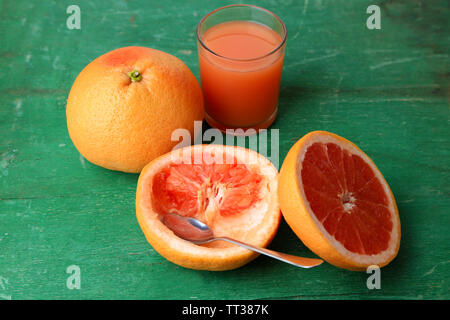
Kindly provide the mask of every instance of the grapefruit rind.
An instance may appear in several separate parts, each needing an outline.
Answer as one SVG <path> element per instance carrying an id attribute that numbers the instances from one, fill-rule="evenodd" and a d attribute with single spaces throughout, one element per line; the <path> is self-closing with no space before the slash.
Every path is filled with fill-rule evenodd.
<path id="1" fill-rule="evenodd" d="M 301 138 L 290 150 L 284 161 L 280 171 L 278 195 L 283 216 L 291 228 L 307 247 L 326 261 L 338 267 L 358 271 L 364 271 L 371 265 L 386 266 L 397 254 L 399 249 L 401 232 L 397 206 L 393 194 L 383 176 L 371 159 L 353 143 L 337 135 L 323 131 L 314 131 Z M 301 181 L 302 161 L 308 148 L 315 142 L 328 143 L 334 143 L 353 154 L 359 155 L 369 165 L 381 183 L 388 198 L 389 203 L 387 207 L 391 213 L 393 227 L 391 233 L 388 248 L 379 254 L 371 255 L 357 254 L 348 250 L 332 236 L 328 233 L 313 213 L 305 195 Z"/>
<path id="2" fill-rule="evenodd" d="M 138 182 L 136 197 L 136 213 L 139 224 L 147 240 L 155 250 L 168 260 L 183 267 L 199 270 L 221 271 L 234 269 L 243 266 L 258 256 L 258 254 L 238 246 L 232 245 L 213 247 L 205 245 L 195 245 L 178 237 L 161 222 L 161 218 L 152 206 L 152 197 L 151 193 L 153 176 L 174 160 L 180 158 L 185 151 L 202 152 L 224 152 L 228 154 L 234 154 L 238 160 L 248 157 L 257 159 L 257 164 L 251 166 L 267 179 L 267 193 L 264 202 L 265 206 L 250 211 L 241 216 L 230 217 L 226 219 L 229 229 L 246 221 L 253 221 L 242 224 L 247 227 L 246 233 L 241 232 L 241 237 L 237 239 L 257 246 L 265 247 L 271 242 L 277 231 L 281 217 L 276 190 L 278 186 L 278 172 L 270 161 L 254 151 L 245 148 L 216 145 L 196 145 L 191 147 L 181 148 L 159 157 L 151 162 L 142 170 Z M 259 223 L 255 224 L 255 213 L 260 215 Z M 222 228 L 220 235 L 226 235 L 226 228 Z M 253 216 L 253 220 L 244 219 Z"/>

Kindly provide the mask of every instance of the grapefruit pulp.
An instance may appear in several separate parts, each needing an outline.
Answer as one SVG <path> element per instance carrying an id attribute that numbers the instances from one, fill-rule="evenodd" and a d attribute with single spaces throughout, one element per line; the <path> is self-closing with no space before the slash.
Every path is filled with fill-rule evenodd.
<path id="1" fill-rule="evenodd" d="M 369 157 L 354 144 L 343 138 L 325 131 L 315 131 L 306 135 L 293 146 L 286 157 L 280 170 L 279 193 L 280 206 L 285 219 L 296 234 L 312 251 L 333 265 L 352 270 L 365 270 L 370 265 L 386 266 L 398 253 L 400 242 L 400 222 L 394 197 L 387 183 L 381 173 Z"/>
<path id="2" fill-rule="evenodd" d="M 277 196 L 278 172 L 268 159 L 251 150 L 239 147 L 216 145 L 196 145 L 173 151 L 154 160 L 143 169 L 139 178 L 136 199 L 136 209 L 138 221 L 149 243 L 163 256 L 170 261 L 187 268 L 207 270 L 228 270 L 242 266 L 255 258 L 257 254 L 238 246 L 221 241 L 217 241 L 201 245 L 195 245 L 178 237 L 161 222 L 165 216 L 175 213 L 184 216 L 194 217 L 209 225 L 216 236 L 228 236 L 258 246 L 264 247 L 268 245 L 276 233 L 281 217 Z"/>

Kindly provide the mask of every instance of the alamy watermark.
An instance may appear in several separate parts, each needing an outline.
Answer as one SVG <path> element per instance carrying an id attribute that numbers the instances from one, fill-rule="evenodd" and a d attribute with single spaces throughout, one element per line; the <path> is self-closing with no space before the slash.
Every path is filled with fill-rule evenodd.
<path id="1" fill-rule="evenodd" d="M 279 155 L 279 129 L 262 129 L 258 130 L 254 129 L 227 129 L 225 134 L 218 129 L 212 128 L 206 130 L 202 133 L 202 121 L 194 121 L 193 138 L 189 130 L 180 128 L 173 131 L 170 140 L 178 142 L 174 148 L 174 150 L 191 145 L 192 140 L 196 137 L 196 143 L 212 143 L 218 145 L 219 149 L 222 145 L 243 147 L 255 151 L 270 160 L 278 170 L 280 162 Z M 196 153 L 192 154 L 190 149 L 183 149 L 182 162 L 188 164 L 209 164 L 213 163 L 220 164 L 233 164 L 237 162 L 249 164 L 256 163 L 258 159 L 257 155 L 253 153 L 247 153 L 242 157 L 237 157 L 232 153 L 223 154 L 221 153 Z M 172 161 L 180 162 L 180 159 L 177 155 Z"/>
<path id="2" fill-rule="evenodd" d="M 70 15 L 67 19 L 66 21 L 66 25 L 69 30 L 77 29 L 81 29 L 81 11 L 79 6 L 77 5 L 69 5 L 66 10 L 66 13 Z"/>
<path id="3" fill-rule="evenodd" d="M 366 285 L 369 290 L 377 289 L 381 289 L 381 270 L 379 266 L 377 265 L 371 265 L 366 269 L 366 273 L 371 275 L 367 278 Z"/>
<path id="4" fill-rule="evenodd" d="M 369 30 L 380 29 L 381 29 L 381 14 L 380 7 L 377 5 L 371 5 L 367 8 L 366 13 L 371 15 L 366 19 L 366 25 Z"/>
<path id="5" fill-rule="evenodd" d="M 70 274 L 66 281 L 66 287 L 71 290 L 76 289 L 81 289 L 81 270 L 79 266 L 75 265 L 71 265 L 67 267 L 66 272 L 66 273 Z"/>

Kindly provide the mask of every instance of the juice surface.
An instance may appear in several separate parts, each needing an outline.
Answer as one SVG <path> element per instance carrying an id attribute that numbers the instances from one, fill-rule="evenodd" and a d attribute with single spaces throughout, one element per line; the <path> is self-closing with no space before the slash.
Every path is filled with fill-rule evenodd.
<path id="1" fill-rule="evenodd" d="M 281 44 L 282 40 L 280 35 L 266 26 L 254 22 L 242 21 L 233 21 L 219 24 L 208 29 L 202 36 L 202 41 L 214 54 L 199 45 L 199 61 L 202 84 L 205 99 L 206 119 L 211 125 L 221 128 L 264 128 L 271 124 L 276 114 L 284 52 L 284 47 L 277 51 L 273 52 Z M 273 116 L 272 121 L 266 121 Z"/>
<path id="2" fill-rule="evenodd" d="M 202 39 L 206 46 L 214 52 L 224 57 L 235 59 L 251 59 L 261 57 L 276 49 L 281 42 L 281 38 L 279 34 L 265 26 L 254 22 L 242 21 L 232 21 L 223 23 L 215 26 L 206 31 Z"/>

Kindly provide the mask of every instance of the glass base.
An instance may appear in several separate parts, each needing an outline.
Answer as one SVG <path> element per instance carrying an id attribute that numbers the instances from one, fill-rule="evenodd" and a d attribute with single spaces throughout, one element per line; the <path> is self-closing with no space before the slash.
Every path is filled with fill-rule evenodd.
<path id="1" fill-rule="evenodd" d="M 223 133 L 229 134 L 231 133 L 225 131 L 228 129 L 233 129 L 232 135 L 239 136 L 247 136 L 255 134 L 260 129 L 266 129 L 275 121 L 277 114 L 278 106 L 271 115 L 265 120 L 257 124 L 251 126 L 245 127 L 236 127 L 223 124 L 217 121 L 206 112 L 205 113 L 205 120 L 211 127 L 219 129 Z M 242 130 L 238 130 L 236 133 L 237 128 Z M 256 131 L 250 130 L 247 129 L 253 129 Z"/>

